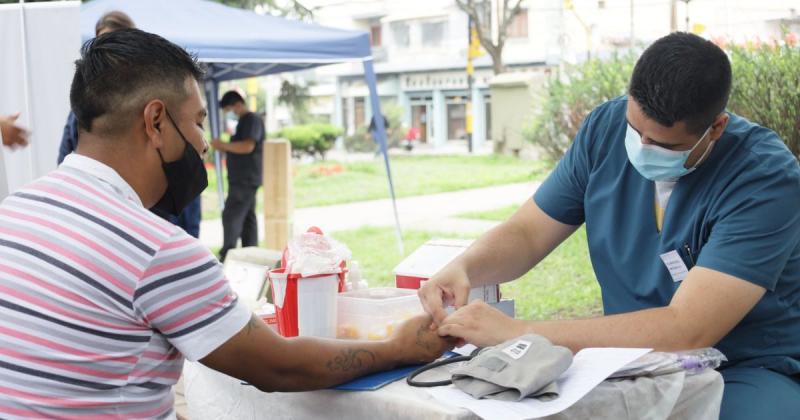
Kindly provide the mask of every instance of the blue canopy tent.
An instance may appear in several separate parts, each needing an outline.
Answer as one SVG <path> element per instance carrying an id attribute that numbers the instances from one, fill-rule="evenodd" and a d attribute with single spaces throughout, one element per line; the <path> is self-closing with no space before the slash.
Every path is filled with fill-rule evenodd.
<path id="1" fill-rule="evenodd" d="M 364 32 L 344 30 L 264 15 L 203 0 L 94 0 L 81 5 L 81 33 L 84 41 L 94 37 L 95 22 L 104 14 L 113 10 L 120 10 L 129 15 L 140 29 L 160 35 L 196 54 L 199 61 L 207 64 L 208 70 L 204 88 L 208 102 L 210 127 L 213 137 L 220 137 L 220 113 L 218 107 L 218 84 L 222 81 L 307 69 L 317 66 L 336 63 L 358 61 L 363 62 L 365 78 L 369 91 L 373 115 L 381 115 L 368 33 Z M 391 195 L 399 247 L 402 254 L 402 240 L 392 176 L 388 157 L 385 126 L 383 118 L 375 118 L 376 134 L 383 157 Z M 220 158 L 215 159 L 220 199 L 224 198 Z"/>

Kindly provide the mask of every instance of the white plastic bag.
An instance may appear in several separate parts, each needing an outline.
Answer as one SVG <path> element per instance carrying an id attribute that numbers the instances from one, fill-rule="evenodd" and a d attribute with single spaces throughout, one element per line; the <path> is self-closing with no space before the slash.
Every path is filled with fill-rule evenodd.
<path id="1" fill-rule="evenodd" d="M 287 246 L 287 272 L 293 274 L 299 274 L 303 277 L 309 277 L 321 274 L 334 274 L 342 272 L 342 262 L 351 258 L 351 250 L 345 245 L 328 236 L 310 231 L 296 236 L 290 240 Z"/>

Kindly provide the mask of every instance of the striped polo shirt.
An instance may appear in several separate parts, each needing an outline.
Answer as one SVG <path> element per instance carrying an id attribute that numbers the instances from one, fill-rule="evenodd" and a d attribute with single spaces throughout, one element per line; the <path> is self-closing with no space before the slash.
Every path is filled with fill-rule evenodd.
<path id="1" fill-rule="evenodd" d="M 111 168 L 95 160 L 73 153 L 53 172 L 9 196 L 0 205 L 0 418 L 92 419 L 174 418 L 172 387 L 181 374 L 184 357 L 193 361 L 203 358 L 238 332 L 247 322 L 251 315 L 231 290 L 218 261 L 199 241 L 145 209 L 135 191 Z"/>

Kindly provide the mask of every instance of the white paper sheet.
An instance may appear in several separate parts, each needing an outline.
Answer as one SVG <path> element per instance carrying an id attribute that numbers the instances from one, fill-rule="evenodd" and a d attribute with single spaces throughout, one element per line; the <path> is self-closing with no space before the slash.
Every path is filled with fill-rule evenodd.
<path id="1" fill-rule="evenodd" d="M 572 365 L 561 376 L 557 381 L 560 395 L 557 399 L 544 402 L 534 399 L 527 399 L 521 402 L 507 402 L 491 400 L 478 400 L 452 386 L 428 389 L 428 391 L 434 398 L 448 404 L 468 409 L 484 419 L 491 420 L 496 419 L 500 420 L 525 419 L 544 417 L 558 413 L 570 407 L 613 373 L 624 366 L 651 351 L 651 349 L 609 348 L 588 348 L 582 350 L 575 355 Z"/>

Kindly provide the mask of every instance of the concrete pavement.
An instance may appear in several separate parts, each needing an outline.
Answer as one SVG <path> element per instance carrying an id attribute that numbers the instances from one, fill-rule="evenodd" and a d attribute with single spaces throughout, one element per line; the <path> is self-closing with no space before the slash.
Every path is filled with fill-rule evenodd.
<path id="1" fill-rule="evenodd" d="M 498 223 L 493 221 L 467 220 L 455 217 L 463 213 L 486 211 L 513 205 L 519 205 L 531 197 L 540 184 L 539 181 L 513 184 L 402 198 L 396 200 L 402 230 L 429 230 L 441 232 L 468 233 L 482 233 Z M 294 233 L 304 232 L 309 226 L 315 225 L 327 232 L 355 229 L 366 226 L 393 227 L 395 223 L 390 199 L 375 200 L 328 206 L 296 209 L 294 213 Z M 200 238 L 203 243 L 212 248 L 219 248 L 222 243 L 222 227 L 221 218 L 201 222 Z M 259 237 L 263 237 L 263 215 L 259 215 Z"/>

